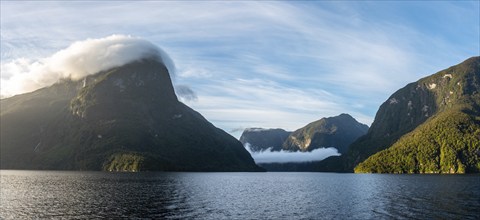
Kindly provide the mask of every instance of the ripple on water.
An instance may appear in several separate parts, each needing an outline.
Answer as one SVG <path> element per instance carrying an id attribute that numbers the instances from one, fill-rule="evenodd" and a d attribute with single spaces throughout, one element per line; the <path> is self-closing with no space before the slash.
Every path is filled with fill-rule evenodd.
<path id="1" fill-rule="evenodd" d="M 480 175 L 366 175 L 319 173 L 118 173 L 88 172 L 26 171 L 9 171 L 1 170 L 1 192 L 0 217 L 4 219 L 71 218 L 87 219 L 96 218 L 154 218 L 177 219 L 181 218 L 208 219 L 389 219 L 393 218 L 404 219 L 480 219 L 478 211 L 480 207 Z"/>

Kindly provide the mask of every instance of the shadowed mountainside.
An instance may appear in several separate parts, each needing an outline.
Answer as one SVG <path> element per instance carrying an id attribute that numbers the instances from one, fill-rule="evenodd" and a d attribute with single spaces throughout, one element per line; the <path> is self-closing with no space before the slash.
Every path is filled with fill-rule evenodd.
<path id="1" fill-rule="evenodd" d="M 273 129 L 251 128 L 246 128 L 243 132 L 240 138 L 240 142 L 247 148 L 248 146 L 250 151 L 255 152 L 264 151 L 268 149 L 272 151 L 280 151 L 284 142 L 291 133 L 286 131 L 282 129 Z M 247 146 L 247 142 L 249 145 Z"/>
<path id="2" fill-rule="evenodd" d="M 168 71 L 164 65 L 156 59 L 144 59 L 89 76 L 80 81 L 64 80 L 53 85 L 30 93 L 19 95 L 1 100 L 1 160 L 0 164 L 2 169 L 47 169 L 133 171 L 151 170 L 174 171 L 259 171 L 252 158 L 239 141 L 222 130 L 215 127 L 198 113 L 177 100 Z"/>

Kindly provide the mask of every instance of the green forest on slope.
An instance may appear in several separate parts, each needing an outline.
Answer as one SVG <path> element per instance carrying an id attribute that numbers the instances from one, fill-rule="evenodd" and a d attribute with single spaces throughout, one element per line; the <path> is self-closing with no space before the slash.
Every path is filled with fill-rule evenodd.
<path id="1" fill-rule="evenodd" d="M 413 131 L 404 130 L 402 137 L 388 137 L 388 133 L 377 137 L 368 139 L 370 145 L 355 149 L 364 151 L 376 148 L 375 142 L 389 142 L 393 144 L 384 144 L 385 148 L 379 150 L 355 167 L 354 171 L 359 173 L 465 173 L 480 172 L 480 57 L 472 57 L 462 63 L 425 78 L 398 91 L 392 97 L 400 100 L 404 97 L 398 95 L 407 92 L 407 87 L 428 88 L 415 93 L 412 97 L 421 100 L 420 105 L 410 105 L 411 101 L 406 106 L 410 108 L 406 111 L 395 106 L 403 102 L 396 103 L 388 106 L 384 104 L 379 111 L 380 115 L 379 119 L 386 119 L 381 114 L 392 112 L 395 117 L 388 120 L 376 120 L 376 124 L 387 128 L 397 121 L 401 121 L 412 117 L 414 107 L 428 106 L 428 110 L 414 116 L 418 118 L 425 114 L 425 122 L 418 121 L 409 125 L 414 127 Z M 419 99 L 419 95 L 430 97 Z M 399 126 L 398 129 L 402 129 L 406 126 Z M 414 126 L 419 122 L 419 126 Z M 371 127 L 375 129 L 376 125 Z"/>
<path id="2" fill-rule="evenodd" d="M 355 169 L 355 173 L 471 173 L 480 171 L 480 153 L 479 149 L 480 143 L 479 139 L 480 135 L 480 122 L 478 117 L 473 117 L 460 111 L 448 111 L 434 117 L 426 123 L 420 126 L 412 132 L 404 136 L 391 147 L 387 149 L 377 153 L 358 165 Z"/>
<path id="3" fill-rule="evenodd" d="M 51 86 L 27 93 L 0 100 L 0 169 L 56 170 L 97 170 L 120 171 L 263 171 L 254 162 L 250 155 L 236 139 L 207 121 L 202 115 L 177 100 L 167 67 L 155 58 L 140 60 L 91 75 L 80 81 L 63 80 Z"/>

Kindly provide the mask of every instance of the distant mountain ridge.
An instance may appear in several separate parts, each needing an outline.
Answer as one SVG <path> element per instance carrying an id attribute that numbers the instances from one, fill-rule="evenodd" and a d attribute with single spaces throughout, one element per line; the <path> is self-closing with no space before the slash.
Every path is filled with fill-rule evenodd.
<path id="1" fill-rule="evenodd" d="M 308 152 L 320 148 L 335 147 L 340 153 L 344 153 L 350 144 L 359 137 L 365 134 L 368 130 L 368 126 L 360 123 L 351 116 L 347 114 L 341 114 L 334 117 L 323 118 L 307 125 L 293 132 L 288 132 L 282 129 L 246 128 L 240 137 L 240 141 L 253 152 L 263 151 L 269 149 L 272 151 L 301 151 Z"/>
<path id="2" fill-rule="evenodd" d="M 282 129 L 274 129 L 252 128 L 246 128 L 243 132 L 239 140 L 244 146 L 249 148 L 250 151 L 255 152 L 265 151 L 265 150 L 269 149 L 272 151 L 280 151 L 284 142 L 291 133 Z"/>
<path id="3" fill-rule="evenodd" d="M 140 60 L 91 75 L 80 81 L 65 80 L 48 87 L 30 93 L 19 95 L 1 100 L 1 154 L 0 169 L 34 169 L 135 171 L 150 170 L 173 171 L 260 171 L 249 154 L 236 139 L 214 126 L 199 114 L 177 100 L 168 71 L 163 63 L 154 58 Z"/>
<path id="4" fill-rule="evenodd" d="M 480 172 L 480 57 L 472 57 L 459 64 L 446 69 L 407 85 L 393 94 L 381 105 L 371 126 L 366 134 L 355 140 L 341 156 L 333 156 L 321 161 L 302 163 L 272 164 L 263 165 L 267 170 L 276 171 L 310 171 L 333 172 L 382 173 L 476 173 Z M 299 149 L 306 149 L 314 140 L 302 139 L 296 143 L 298 137 L 290 142 Z M 297 133 L 293 131 L 292 136 Z"/>
<path id="5" fill-rule="evenodd" d="M 368 126 L 360 123 L 351 116 L 347 114 L 341 114 L 334 117 L 323 118 L 317 121 L 311 123 L 291 133 L 287 140 L 283 143 L 282 148 L 289 151 L 311 151 L 320 148 L 335 147 L 341 154 L 347 151 L 349 145 L 359 137 L 365 134 L 368 130 Z"/>

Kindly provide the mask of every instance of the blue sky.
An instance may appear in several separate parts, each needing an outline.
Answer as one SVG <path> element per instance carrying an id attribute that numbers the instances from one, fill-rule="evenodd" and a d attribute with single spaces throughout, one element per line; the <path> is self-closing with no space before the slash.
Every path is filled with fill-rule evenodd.
<path id="1" fill-rule="evenodd" d="M 20 59 L 36 60 L 50 55 L 69 46 L 72 42 L 93 38 L 101 38 L 114 34 L 132 35 L 150 41 L 168 53 L 176 65 L 174 84 L 188 86 L 196 93 L 197 99 L 184 102 L 202 114 L 215 125 L 238 137 L 243 129 L 249 127 L 280 128 L 294 130 L 321 118 L 347 113 L 364 123 L 370 125 L 380 104 L 394 92 L 408 83 L 480 54 L 480 1 L 338 1 L 262 2 L 246 1 L 224 2 L 220 1 L 184 2 L 160 1 L 141 2 L 125 1 L 25 2 L 1 1 L 1 58 L 2 66 Z M 2 71 L 2 80 L 10 74 Z"/>

